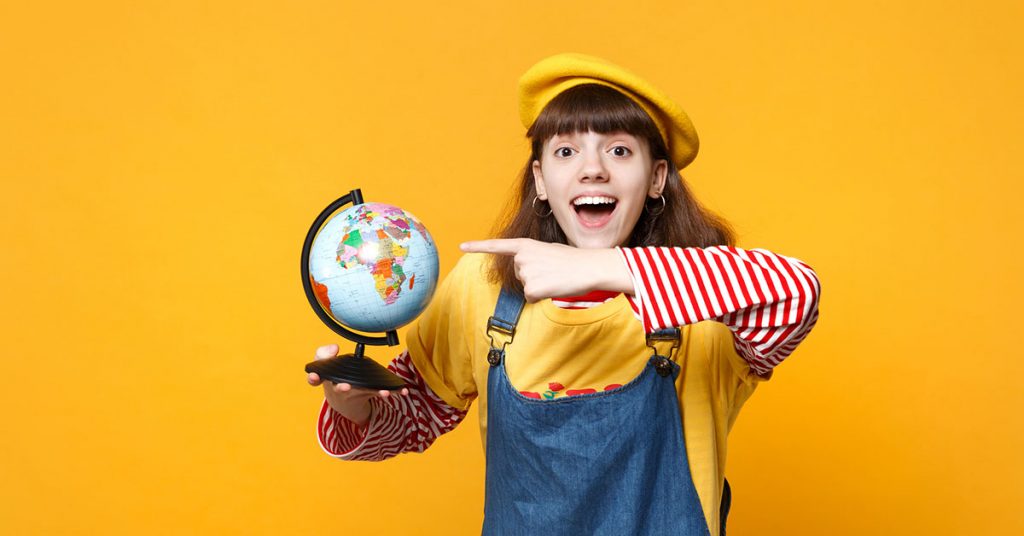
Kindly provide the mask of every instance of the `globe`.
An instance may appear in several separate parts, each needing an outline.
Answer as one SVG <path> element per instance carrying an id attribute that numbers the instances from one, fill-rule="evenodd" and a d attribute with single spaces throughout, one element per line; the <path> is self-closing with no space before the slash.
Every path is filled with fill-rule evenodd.
<path id="1" fill-rule="evenodd" d="M 385 332 L 397 329 L 415 319 L 429 303 L 437 284 L 439 264 L 436 246 L 428 231 L 416 216 L 398 207 L 381 203 L 363 203 L 354 205 L 334 215 L 324 223 L 311 245 L 308 260 L 309 279 L 317 301 L 333 320 L 348 328 L 365 332 Z"/>

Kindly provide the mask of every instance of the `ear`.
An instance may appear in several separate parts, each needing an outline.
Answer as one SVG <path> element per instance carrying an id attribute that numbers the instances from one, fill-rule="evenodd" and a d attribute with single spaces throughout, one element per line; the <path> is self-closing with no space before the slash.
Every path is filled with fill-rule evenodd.
<path id="1" fill-rule="evenodd" d="M 662 193 L 665 186 L 667 176 L 668 164 L 666 160 L 658 160 L 654 162 L 654 166 L 652 172 L 652 180 L 648 195 L 652 198 L 658 198 Z"/>
<path id="2" fill-rule="evenodd" d="M 532 164 L 532 168 L 537 195 L 539 199 L 543 201 L 547 200 L 546 191 L 541 170 L 540 161 L 535 159 Z"/>

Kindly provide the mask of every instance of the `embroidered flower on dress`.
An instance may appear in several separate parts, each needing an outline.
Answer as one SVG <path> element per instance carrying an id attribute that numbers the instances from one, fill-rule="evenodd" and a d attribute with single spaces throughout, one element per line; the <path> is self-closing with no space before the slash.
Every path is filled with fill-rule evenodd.
<path id="1" fill-rule="evenodd" d="M 548 382 L 548 390 L 542 393 L 526 391 L 519 391 L 523 396 L 534 399 L 543 400 L 553 400 L 561 394 L 568 396 L 576 396 L 586 394 L 590 394 L 598 391 L 592 388 L 572 389 L 566 389 L 564 385 L 558 382 Z M 604 387 L 602 391 L 610 391 L 622 387 L 622 384 L 614 383 Z"/>

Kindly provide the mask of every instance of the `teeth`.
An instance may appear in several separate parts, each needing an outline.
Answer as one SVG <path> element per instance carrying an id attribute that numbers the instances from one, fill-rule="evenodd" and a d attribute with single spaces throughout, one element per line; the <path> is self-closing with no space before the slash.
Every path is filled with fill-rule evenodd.
<path id="1" fill-rule="evenodd" d="M 614 199 L 609 197 L 597 196 L 582 196 L 584 197 L 579 197 L 573 200 L 573 205 L 578 206 L 586 204 L 592 205 L 599 204 L 613 204 L 617 201 Z"/>

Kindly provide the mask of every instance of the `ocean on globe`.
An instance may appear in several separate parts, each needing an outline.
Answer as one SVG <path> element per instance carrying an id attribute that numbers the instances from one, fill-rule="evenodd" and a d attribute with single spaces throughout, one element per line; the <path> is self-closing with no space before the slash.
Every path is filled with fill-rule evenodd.
<path id="1" fill-rule="evenodd" d="M 312 287 L 321 306 L 340 324 L 351 329 L 366 332 L 383 332 L 396 329 L 414 320 L 427 306 L 437 285 L 439 264 L 436 246 L 428 231 L 416 217 L 398 207 L 380 203 L 365 203 L 352 206 L 330 218 L 322 227 L 312 244 L 308 261 Z"/>

